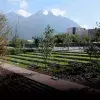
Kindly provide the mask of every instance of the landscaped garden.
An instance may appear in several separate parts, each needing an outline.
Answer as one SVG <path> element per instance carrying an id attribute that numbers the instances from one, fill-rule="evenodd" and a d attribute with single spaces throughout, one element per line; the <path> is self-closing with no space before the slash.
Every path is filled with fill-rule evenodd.
<path id="1" fill-rule="evenodd" d="M 63 79 L 72 81 L 86 85 L 91 85 L 93 87 L 100 88 L 100 86 L 98 86 L 99 82 L 100 72 L 99 65 L 96 65 L 92 63 L 90 63 L 90 58 L 86 52 L 83 52 L 82 54 L 78 52 L 69 52 L 65 51 L 67 52 L 52 52 L 51 56 L 49 57 L 48 58 L 47 65 L 45 68 L 45 63 L 43 58 L 42 53 L 36 52 L 27 52 L 24 54 L 13 55 L 9 55 L 6 57 L 7 61 L 12 63 L 18 66 L 22 67 L 35 71 L 49 75 L 57 77 Z M 93 57 L 92 56 L 92 61 L 95 61 L 96 63 L 97 58 Z M 100 58 L 98 58 L 98 62 L 100 59 Z M 96 83 L 97 82 L 97 85 Z"/>
<path id="2" fill-rule="evenodd" d="M 42 38 L 36 37 L 31 37 L 34 39 L 35 49 L 29 48 L 28 49 L 22 48 L 22 41 L 19 37 L 15 36 L 10 43 L 13 48 L 12 49 L 8 49 L 8 54 L 5 58 L 8 63 L 14 64 L 17 66 L 22 67 L 41 73 L 49 75 L 53 77 L 53 79 L 61 79 L 68 80 L 94 88 L 100 89 L 100 84 L 99 86 L 100 80 L 100 56 L 99 41 L 98 43 L 100 36 L 98 33 L 99 33 L 99 28 L 94 34 L 94 38 L 90 38 L 89 36 L 83 37 L 78 36 L 76 35 L 62 34 L 53 36 L 53 32 L 54 30 L 48 25 L 45 30 Z M 69 48 L 70 47 L 76 47 L 76 45 L 79 49 L 80 45 L 84 49 L 77 52 L 76 53 L 74 49 L 72 52 Z M 53 48 L 58 46 L 59 48 L 59 44 L 61 48 L 62 46 L 62 50 L 54 51 Z M 64 47 L 68 48 L 67 50 L 63 50 Z M 96 43 L 93 42 L 96 41 Z"/>

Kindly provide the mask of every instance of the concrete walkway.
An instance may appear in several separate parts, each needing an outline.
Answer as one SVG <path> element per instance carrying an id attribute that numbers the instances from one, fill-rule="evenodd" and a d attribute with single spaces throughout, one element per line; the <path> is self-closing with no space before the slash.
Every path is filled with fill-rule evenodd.
<path id="1" fill-rule="evenodd" d="M 40 73 L 25 69 L 26 68 L 23 68 L 13 65 L 5 63 L 2 67 L 2 68 L 10 71 L 15 73 L 23 75 L 23 76 L 28 78 L 32 80 L 34 80 L 40 83 L 50 86 L 59 90 L 65 91 L 71 89 L 80 89 L 85 88 L 85 86 L 75 83 L 72 82 L 59 79 L 60 80 L 54 80 L 50 78 L 52 77 L 47 75 L 41 74 Z"/>

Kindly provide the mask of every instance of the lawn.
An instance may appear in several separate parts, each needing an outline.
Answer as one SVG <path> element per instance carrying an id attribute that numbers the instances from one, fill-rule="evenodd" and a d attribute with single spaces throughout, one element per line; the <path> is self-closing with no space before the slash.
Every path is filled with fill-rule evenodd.
<path id="1" fill-rule="evenodd" d="M 90 58 L 89 57 L 86 53 L 81 53 L 83 54 L 78 53 L 64 52 L 65 53 L 61 52 L 53 52 L 49 58 L 48 56 L 48 59 L 47 64 L 51 64 L 54 63 L 62 65 L 64 65 L 68 64 L 68 61 L 75 61 L 79 62 L 88 63 Z M 33 64 L 41 66 L 44 66 L 44 62 L 43 58 L 42 53 L 38 53 L 34 52 L 35 53 L 31 52 L 33 53 L 20 54 L 16 55 L 8 55 L 6 58 L 6 60 L 16 63 L 25 65 L 29 66 L 27 65 Z M 94 57 L 93 59 L 95 59 Z"/>

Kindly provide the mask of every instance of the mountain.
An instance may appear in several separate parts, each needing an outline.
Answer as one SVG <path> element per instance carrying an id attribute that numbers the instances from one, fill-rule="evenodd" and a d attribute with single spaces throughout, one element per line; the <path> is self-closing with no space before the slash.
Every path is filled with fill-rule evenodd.
<path id="1" fill-rule="evenodd" d="M 5 15 L 7 19 L 8 26 L 12 29 L 12 32 L 14 35 L 16 26 L 18 26 L 18 30 L 20 26 L 19 25 L 20 22 L 25 19 L 24 17 L 17 14 L 13 12 L 10 12 Z M 19 35 L 20 37 L 20 34 Z"/>
<path id="2" fill-rule="evenodd" d="M 45 13 L 41 10 L 42 11 L 39 11 L 27 18 L 21 16 L 15 13 L 11 12 L 7 14 L 6 15 L 6 16 L 8 20 L 9 25 L 11 26 L 13 31 L 14 31 L 16 24 L 18 24 L 18 32 L 20 37 L 26 39 L 30 39 L 34 36 L 41 36 L 41 35 L 43 32 L 45 28 L 49 23 L 50 25 L 54 30 L 55 28 L 55 33 L 66 32 L 68 27 L 80 27 L 77 23 L 65 17 L 61 16 L 56 16 L 50 11 L 47 12 L 47 14 L 43 14 Z M 15 22 L 15 26 L 14 24 Z"/>

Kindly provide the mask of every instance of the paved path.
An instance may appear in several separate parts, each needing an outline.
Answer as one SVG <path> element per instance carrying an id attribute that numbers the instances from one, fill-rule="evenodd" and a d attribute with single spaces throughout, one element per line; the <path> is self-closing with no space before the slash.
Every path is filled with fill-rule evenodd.
<path id="1" fill-rule="evenodd" d="M 12 72 L 20 74 L 28 78 L 36 81 L 43 84 L 56 88 L 56 89 L 65 91 L 71 89 L 80 89 L 85 88 L 85 86 L 77 84 L 72 82 L 59 79 L 60 80 L 54 80 L 50 78 L 52 77 L 47 75 L 41 74 L 40 73 L 25 69 L 26 68 L 17 67 L 17 66 L 5 63 L 2 67 L 3 68 L 7 70 L 12 71 Z"/>

